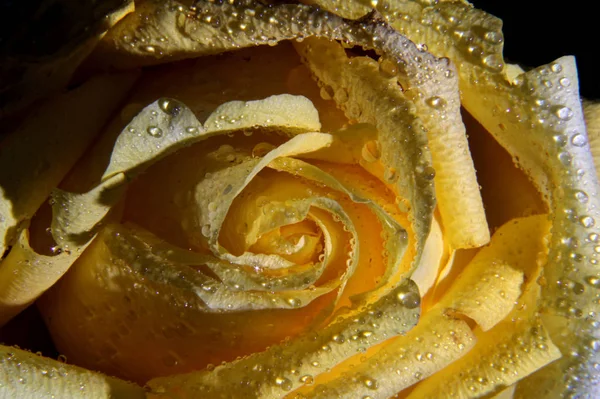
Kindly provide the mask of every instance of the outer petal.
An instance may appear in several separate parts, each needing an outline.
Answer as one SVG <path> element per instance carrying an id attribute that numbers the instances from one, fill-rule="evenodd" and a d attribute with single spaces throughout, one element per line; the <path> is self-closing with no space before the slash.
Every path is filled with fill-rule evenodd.
<path id="1" fill-rule="evenodd" d="M 597 171 L 600 166 L 600 102 L 593 102 L 583 101 L 583 107 L 584 115 L 590 144 L 590 148 Z"/>
<path id="2" fill-rule="evenodd" d="M 597 241 L 600 231 L 599 216 L 598 180 L 589 146 L 577 88 L 578 84 L 574 58 L 566 57 L 513 78 L 507 76 L 502 55 L 503 38 L 500 20 L 464 3 L 448 1 L 434 4 L 417 2 L 386 2 L 378 2 L 378 9 L 394 21 L 393 26 L 414 41 L 426 44 L 433 53 L 451 58 L 458 68 L 463 106 L 509 151 L 517 164 L 523 168 L 549 203 L 553 224 L 548 267 L 545 272 L 546 283 L 543 287 L 544 312 L 556 315 L 556 330 L 548 323 L 551 335 L 565 356 L 557 364 L 555 369 L 548 367 L 544 386 L 536 385 L 545 395 L 574 394 L 594 394 L 596 381 L 593 377 L 600 354 L 590 342 L 598 342 L 597 328 L 600 312 L 598 298 Z M 558 382 L 557 373 L 567 376 L 563 382 Z"/>
<path id="3" fill-rule="evenodd" d="M 131 383 L 78 367 L 66 364 L 19 349 L 4 346 L 0 346 L 0 398 L 61 398 L 71 397 L 97 399 L 133 399 L 146 397 L 144 389 Z"/>
<path id="4" fill-rule="evenodd" d="M 0 155 L 0 250 L 3 252 L 16 236 L 18 224 L 30 218 L 72 167 L 111 115 L 117 108 L 135 81 L 137 74 L 130 73 L 117 75 L 102 76 L 94 79 L 76 89 L 46 103 L 3 143 Z"/>
<path id="5" fill-rule="evenodd" d="M 205 371 L 150 380 L 149 385 L 157 395 L 151 397 L 160 398 L 162 394 L 170 398 L 190 398 L 208 396 L 215 398 L 245 397 L 252 398 L 276 398 L 314 378 L 319 374 L 353 355 L 363 347 L 369 347 L 383 341 L 388 337 L 405 333 L 417 323 L 419 302 L 416 286 L 412 281 L 408 280 L 378 301 L 369 305 L 357 312 L 339 316 L 321 330 L 306 334 L 287 343 L 272 346 L 264 352 L 254 354 L 243 359 L 220 366 L 213 371 Z"/>
<path id="6" fill-rule="evenodd" d="M 63 252 L 54 256 L 47 256 L 38 254 L 29 245 L 28 230 L 22 230 L 17 242 L 13 246 L 9 254 L 3 261 L 0 270 L 0 327 L 29 305 L 48 289 L 57 282 L 59 278 L 63 275 L 76 260 L 79 254 Z"/>
<path id="7" fill-rule="evenodd" d="M 0 274 L 2 298 L 0 302 L 0 325 L 6 322 L 50 287 L 69 267 L 80 253 L 62 254 L 54 257 L 37 254 L 28 244 L 28 230 L 19 232 L 47 198 L 52 190 L 65 176 L 125 96 L 137 77 L 135 73 L 97 77 L 77 89 L 48 101 L 10 137 L 3 144 L 0 155 L 0 248 L 3 253 L 7 246 L 13 245 L 13 249 L 0 265 Z M 83 239 L 82 246 L 88 241 Z"/>

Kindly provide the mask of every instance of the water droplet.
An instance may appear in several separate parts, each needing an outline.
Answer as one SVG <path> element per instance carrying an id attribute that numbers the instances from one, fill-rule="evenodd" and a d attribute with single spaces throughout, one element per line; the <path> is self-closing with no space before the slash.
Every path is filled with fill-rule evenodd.
<path id="1" fill-rule="evenodd" d="M 564 77 L 559 80 L 559 84 L 564 87 L 569 87 L 571 84 L 570 80 L 568 78 Z"/>
<path id="2" fill-rule="evenodd" d="M 571 155 L 567 152 L 563 152 L 559 153 L 558 157 L 560 161 L 563 165 L 568 166 L 571 164 L 572 159 Z"/>
<path id="3" fill-rule="evenodd" d="M 485 40 L 490 43 L 494 44 L 498 44 L 502 43 L 504 39 L 503 36 L 502 32 L 496 31 L 489 31 L 484 34 L 484 40 Z"/>
<path id="4" fill-rule="evenodd" d="M 425 101 L 427 105 L 433 108 L 438 109 L 442 108 L 446 105 L 446 101 L 443 98 L 436 96 L 429 98 Z"/>
<path id="5" fill-rule="evenodd" d="M 177 101 L 170 99 L 166 98 L 162 98 L 157 101 L 161 110 L 169 115 L 174 116 L 178 115 L 181 110 L 181 106 Z"/>
<path id="6" fill-rule="evenodd" d="M 398 300 L 402 303 L 401 304 L 407 308 L 412 309 L 418 307 L 420 304 L 420 298 L 418 294 L 410 291 L 408 292 L 401 291 L 397 295 Z"/>
<path id="7" fill-rule="evenodd" d="M 147 128 L 147 133 L 151 136 L 157 138 L 158 138 L 162 137 L 163 133 L 162 129 L 158 127 L 154 126 L 151 126 Z"/>
<path id="8" fill-rule="evenodd" d="M 583 147 L 587 142 L 587 141 L 584 135 L 578 133 L 573 136 L 571 140 L 572 144 L 577 147 Z"/>
<path id="9" fill-rule="evenodd" d="M 395 61 L 385 57 L 381 57 L 379 60 L 379 72 L 383 78 L 395 78 L 398 74 L 398 67 Z"/>
<path id="10" fill-rule="evenodd" d="M 559 147 L 564 147 L 567 143 L 567 139 L 565 135 L 561 134 L 558 134 L 553 136 L 553 140 L 556 142 Z"/>
<path id="11" fill-rule="evenodd" d="M 380 146 L 378 140 L 372 140 L 365 143 L 362 148 L 361 154 L 364 160 L 368 162 L 374 162 L 378 160 L 381 156 Z"/>
<path id="12" fill-rule="evenodd" d="M 283 390 L 287 391 L 291 390 L 293 386 L 292 382 L 288 379 L 284 377 L 276 377 L 275 381 L 276 385 L 280 386 Z"/>
<path id="13" fill-rule="evenodd" d="M 489 70 L 495 72 L 500 72 L 504 68 L 504 64 L 502 59 L 500 55 L 495 54 L 491 54 L 485 57 L 484 57 L 482 61 L 484 66 Z"/>
<path id="14" fill-rule="evenodd" d="M 566 121 L 570 120 L 573 116 L 573 112 L 570 108 L 563 106 L 557 106 L 559 107 L 555 107 L 554 112 L 557 117 L 562 120 Z"/>
<path id="15" fill-rule="evenodd" d="M 593 217 L 589 216 L 583 216 L 580 218 L 580 222 L 584 227 L 589 228 L 593 227 L 595 223 L 595 221 Z"/>
<path id="16" fill-rule="evenodd" d="M 312 385 L 314 382 L 314 377 L 311 375 L 304 375 L 298 380 L 302 383 L 306 385 Z"/>
<path id="17" fill-rule="evenodd" d="M 186 133 L 191 134 L 196 134 L 198 131 L 199 130 L 195 127 L 187 127 L 186 129 Z"/>
<path id="18" fill-rule="evenodd" d="M 289 298 L 286 300 L 289 305 L 296 308 L 296 307 L 300 307 L 302 303 L 299 299 L 295 298 Z"/>
<path id="19" fill-rule="evenodd" d="M 341 335 L 337 334 L 332 337 L 332 339 L 333 341 L 340 344 L 345 342 L 345 338 Z"/>
<path id="20" fill-rule="evenodd" d="M 589 199 L 588 195 L 585 192 L 581 191 L 576 191 L 575 193 L 575 197 L 579 202 L 583 203 L 587 203 Z"/>
<path id="21" fill-rule="evenodd" d="M 560 73 L 563 69 L 561 65 L 557 63 L 553 63 L 551 66 L 551 68 L 552 72 L 556 73 Z"/>
<path id="22" fill-rule="evenodd" d="M 378 389 L 378 385 L 377 381 L 371 378 L 367 377 L 364 377 L 362 381 L 365 387 L 366 387 L 369 389 L 375 390 Z"/>
<path id="23" fill-rule="evenodd" d="M 584 278 L 585 282 L 595 288 L 600 289 L 600 277 L 594 276 L 588 276 Z"/>
<path id="24" fill-rule="evenodd" d="M 428 180 L 433 180 L 436 174 L 435 169 L 432 167 L 429 166 L 424 168 L 422 173 L 424 178 Z"/>
<path id="25" fill-rule="evenodd" d="M 572 283 L 572 288 L 571 288 L 574 294 L 579 295 L 583 294 L 585 292 L 585 288 L 582 284 L 575 282 Z"/>

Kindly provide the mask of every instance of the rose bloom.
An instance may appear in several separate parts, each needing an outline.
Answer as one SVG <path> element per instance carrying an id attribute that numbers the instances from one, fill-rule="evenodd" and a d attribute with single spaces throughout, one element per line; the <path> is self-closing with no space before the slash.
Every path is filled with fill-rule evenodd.
<path id="1" fill-rule="evenodd" d="M 590 143 L 599 134 L 592 128 L 586 132 L 574 59 L 569 56 L 527 72 L 503 62 L 501 21 L 463 2 L 383 1 L 311 1 L 304 4 L 252 1 L 200 1 L 194 5 L 151 0 L 108 7 L 77 24 L 87 33 L 66 44 L 62 55 L 15 66 L 22 72 L 3 94 L 12 96 L 2 115 L 14 131 L 0 143 L 0 228 L 4 255 L 0 268 L 0 321 L 4 332 L 29 330 L 28 348 L 1 346 L 0 391 L 3 397 L 300 398 L 595 397 L 598 393 L 599 359 L 598 183 Z M 35 304 L 59 355 L 57 360 L 24 350 L 37 348 L 44 335 L 34 317 L 18 324 L 20 312 Z M 590 121 L 598 111 L 590 104 Z"/>

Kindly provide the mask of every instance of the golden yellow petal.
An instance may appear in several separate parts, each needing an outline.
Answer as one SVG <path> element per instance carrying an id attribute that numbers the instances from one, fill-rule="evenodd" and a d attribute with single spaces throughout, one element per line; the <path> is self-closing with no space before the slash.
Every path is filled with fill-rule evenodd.
<path id="1" fill-rule="evenodd" d="M 147 383 L 155 394 L 149 397 L 205 397 L 219 398 L 242 397 L 280 397 L 334 366 L 365 348 L 381 342 L 390 336 L 404 334 L 413 327 L 418 317 L 419 298 L 415 284 L 408 280 L 375 303 L 368 305 L 360 310 L 340 315 L 326 326 L 317 330 L 278 345 L 271 346 L 267 350 L 218 367 L 213 371 L 203 371 L 154 379 Z M 240 384 L 239 381 L 248 381 L 248 384 Z"/>
<path id="2" fill-rule="evenodd" d="M 437 372 L 466 354 L 476 344 L 475 336 L 466 322 L 446 315 L 441 307 L 428 309 L 416 326 L 404 336 L 396 337 L 387 342 L 370 356 L 358 362 L 352 367 L 346 369 L 344 362 L 338 366 L 340 371 L 333 370 L 330 376 L 325 375 L 323 379 L 317 377 L 315 384 L 300 390 L 300 398 L 323 398 L 356 397 L 389 398 L 406 388 Z M 356 357 L 364 356 L 360 354 Z"/>

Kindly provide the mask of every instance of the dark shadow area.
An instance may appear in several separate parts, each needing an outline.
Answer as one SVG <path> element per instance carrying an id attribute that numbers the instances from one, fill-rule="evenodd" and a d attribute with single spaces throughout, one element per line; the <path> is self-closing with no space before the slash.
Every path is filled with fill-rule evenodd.
<path id="1" fill-rule="evenodd" d="M 29 350 L 34 353 L 39 352 L 46 357 L 56 359 L 59 354 L 54 345 L 48 331 L 36 306 L 32 305 L 25 309 L 0 329 L 0 343 L 9 346 L 17 345 L 21 348 Z"/>

